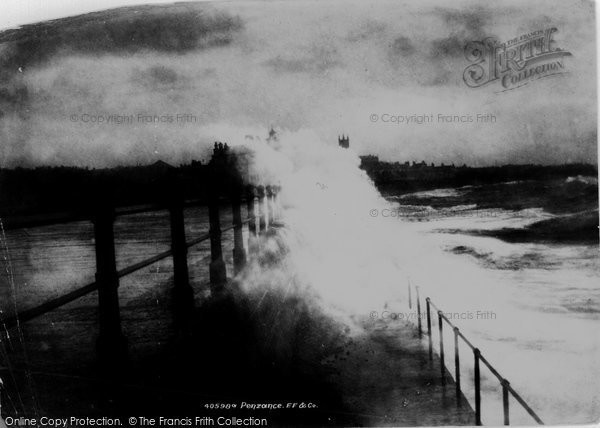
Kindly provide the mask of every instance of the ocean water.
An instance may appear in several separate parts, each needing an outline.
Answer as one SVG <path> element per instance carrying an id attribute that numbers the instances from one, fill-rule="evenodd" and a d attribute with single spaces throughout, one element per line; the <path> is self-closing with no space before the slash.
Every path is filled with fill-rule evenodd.
<path id="1" fill-rule="evenodd" d="M 573 214 L 568 209 L 553 213 L 543 207 L 528 206 L 521 209 L 505 208 L 500 200 L 497 207 L 479 208 L 475 202 L 478 189 L 471 187 L 460 189 L 442 189 L 388 198 L 398 204 L 399 230 L 412 229 L 446 254 L 446 260 L 435 265 L 445 273 L 424 275 L 422 266 L 411 270 L 411 283 L 419 285 L 422 301 L 427 295 L 458 327 L 547 424 L 592 423 L 600 418 L 600 314 L 600 261 L 598 244 L 586 242 L 565 243 L 558 241 L 506 242 L 495 237 L 473 234 L 472 231 L 493 231 L 505 228 L 524 229 L 537 222 Z M 482 417 L 484 424 L 502 425 L 502 405 L 500 384 L 487 368 L 482 365 Z M 465 394 L 473 406 L 473 353 L 462 343 L 459 348 Z M 454 374 L 454 341 L 451 329 L 445 326 L 446 367 Z M 530 424 L 535 423 L 511 397 L 511 423 Z M 434 346 L 438 349 L 437 317 L 434 317 Z M 521 183 L 506 183 L 505 186 L 519 187 Z"/>

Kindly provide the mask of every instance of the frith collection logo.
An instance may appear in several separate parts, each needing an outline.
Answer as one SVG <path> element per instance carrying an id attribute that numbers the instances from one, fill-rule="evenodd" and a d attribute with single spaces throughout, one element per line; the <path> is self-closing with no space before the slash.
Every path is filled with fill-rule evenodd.
<path id="1" fill-rule="evenodd" d="M 513 89 L 524 85 L 536 79 L 558 74 L 565 73 L 564 56 L 571 56 L 570 52 L 557 48 L 553 35 L 558 31 L 555 27 L 522 35 L 501 44 L 493 38 L 470 42 L 465 47 L 465 56 L 471 64 L 464 69 L 463 79 L 467 86 L 475 88 L 494 82 L 499 81 L 504 90 Z"/>

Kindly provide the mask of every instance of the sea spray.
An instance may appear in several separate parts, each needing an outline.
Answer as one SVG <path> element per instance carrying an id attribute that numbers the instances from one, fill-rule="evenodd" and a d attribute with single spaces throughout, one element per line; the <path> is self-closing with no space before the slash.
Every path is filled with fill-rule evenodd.
<path id="1" fill-rule="evenodd" d="M 429 284 L 445 283 L 442 289 L 450 289 L 453 282 L 484 275 L 483 270 L 445 254 L 435 240 L 415 230 L 407 223 L 390 218 L 374 217 L 371 213 L 393 208 L 378 192 L 369 177 L 359 167 L 359 157 L 351 150 L 345 150 L 322 142 L 311 131 L 281 132 L 276 150 L 263 140 L 254 140 L 251 145 L 240 139 L 231 139 L 232 146 L 245 145 L 253 150 L 252 176 L 264 180 L 253 184 L 277 183 L 281 185 L 282 220 L 284 227 L 280 234 L 288 250 L 288 268 L 295 278 L 294 282 L 310 287 L 329 305 L 353 314 L 364 314 L 385 306 L 406 304 L 406 285 L 408 277 L 415 278 L 426 289 Z M 491 287 L 489 279 L 478 285 L 473 284 L 479 291 Z M 491 297 L 498 304 L 497 295 Z"/>
<path id="2" fill-rule="evenodd" d="M 407 280 L 420 287 L 421 298 L 428 296 L 445 312 L 459 315 L 453 320 L 467 335 L 544 417 L 562 403 L 563 395 L 537 386 L 548 371 L 553 371 L 558 363 L 553 356 L 546 362 L 540 360 L 540 346 L 547 347 L 559 330 L 562 337 L 564 330 L 552 317 L 532 316 L 519 297 L 520 278 L 508 280 L 502 270 L 487 269 L 462 254 L 455 254 L 447 250 L 454 240 L 458 246 L 466 238 L 471 245 L 480 245 L 493 253 L 508 254 L 515 249 L 493 238 L 443 235 L 426 230 L 418 223 L 392 218 L 374 217 L 370 213 L 395 207 L 382 198 L 371 181 L 359 167 L 359 157 L 352 151 L 321 142 L 311 131 L 281 132 L 275 148 L 260 139 L 252 141 L 254 177 L 265 177 L 262 183 L 275 182 L 281 185 L 282 227 L 278 229 L 277 236 L 286 252 L 282 264 L 250 268 L 241 283 L 265 305 L 265 285 L 279 291 L 280 303 L 289 299 L 304 306 L 309 313 L 325 314 L 347 326 L 349 336 L 362 334 L 361 326 L 354 320 L 363 320 L 373 311 L 403 312 L 407 306 Z M 483 371 L 485 421 L 491 423 L 501 423 L 501 407 L 498 382 L 490 374 Z M 465 395 L 472 398 L 472 359 L 465 353 L 462 364 Z M 273 334 L 269 343 L 282 347 L 291 346 L 293 336 L 285 335 L 295 328 L 284 328 Z M 514 421 L 529 423 L 528 416 L 514 409 Z M 232 146 L 251 145 L 246 141 L 232 137 Z M 280 306 L 271 314 L 282 317 L 286 307 Z M 452 343 L 451 330 L 446 329 L 446 342 Z M 273 248 L 267 238 L 264 248 Z M 433 311 L 435 330 L 437 314 Z M 472 219 L 484 222 L 490 219 Z M 288 319 L 288 326 L 295 324 Z"/>

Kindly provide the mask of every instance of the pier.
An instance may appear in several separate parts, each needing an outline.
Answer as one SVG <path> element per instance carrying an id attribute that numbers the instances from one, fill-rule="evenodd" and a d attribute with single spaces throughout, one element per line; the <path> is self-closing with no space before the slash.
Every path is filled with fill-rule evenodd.
<path id="1" fill-rule="evenodd" d="M 1 397 L 3 417 L 128 417 L 132 415 L 267 418 L 271 426 L 373 426 L 463 425 L 482 424 L 480 400 L 473 404 L 462 395 L 460 370 L 453 375 L 446 367 L 442 334 L 439 354 L 433 353 L 433 303 L 426 299 L 427 329 L 421 325 L 421 298 L 409 287 L 409 305 L 415 293 L 419 325 L 355 317 L 354 322 L 362 327 L 363 333 L 350 337 L 324 314 L 317 314 L 303 302 L 281 290 L 260 289 L 257 295 L 244 291 L 244 276 L 250 263 L 270 263 L 259 259 L 269 239 L 275 240 L 285 222 L 279 201 L 279 185 L 249 185 L 243 174 L 230 168 L 226 145 L 216 144 L 203 197 L 193 201 L 182 196 L 176 174 L 167 175 L 163 191 L 155 204 L 116 206 L 107 193 L 98 190 L 93 205 L 87 205 L 77 212 L 3 219 L 3 233 L 21 230 L 41 230 L 59 225 L 88 225 L 95 253 L 95 280 L 30 307 L 15 306 L 17 311 L 2 318 L 0 377 L 5 381 Z M 168 231 L 169 249 L 124 266 L 119 257 L 119 231 L 132 231 L 114 226 L 121 220 L 142 232 L 147 221 L 161 222 Z M 511 394 L 521 405 L 528 406 L 505 379 L 500 377 L 503 394 Z M 494 369 L 455 327 L 450 327 L 475 351 L 475 362 Z M 256 410 L 251 407 L 264 404 L 286 408 Z M 439 312 L 439 332 L 446 318 Z M 510 423 L 506 404 L 505 423 Z"/>

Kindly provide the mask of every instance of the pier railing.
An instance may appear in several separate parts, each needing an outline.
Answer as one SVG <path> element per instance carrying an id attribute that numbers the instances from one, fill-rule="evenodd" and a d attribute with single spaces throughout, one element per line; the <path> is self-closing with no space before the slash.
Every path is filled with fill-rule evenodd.
<path id="1" fill-rule="evenodd" d="M 209 231 L 190 240 L 186 240 L 184 208 L 205 205 L 201 200 L 184 200 L 177 190 L 175 182 L 172 192 L 165 202 L 140 206 L 118 207 L 101 198 L 88 212 L 67 213 L 2 219 L 2 229 L 7 230 L 36 227 L 82 221 L 91 221 L 93 225 L 96 265 L 95 281 L 34 307 L 19 311 L 11 316 L 0 320 L 0 337 L 8 333 L 9 329 L 36 318 L 98 290 L 99 332 L 97 347 L 98 355 L 102 363 L 112 367 L 126 360 L 127 342 L 122 332 L 118 294 L 119 278 L 123 277 L 168 257 L 173 257 L 174 303 L 175 320 L 181 324 L 189 315 L 194 305 L 193 291 L 189 282 L 187 254 L 188 248 L 210 239 L 211 260 L 210 265 L 210 284 L 212 293 L 218 293 L 227 283 L 227 274 L 222 249 L 222 233 L 233 230 L 233 262 L 234 274 L 240 273 L 247 261 L 247 256 L 258 251 L 260 235 L 264 234 L 277 216 L 279 186 L 239 186 L 229 190 L 223 194 L 214 189 L 208 199 Z M 119 270 L 116 267 L 114 224 L 116 217 L 167 209 L 169 213 L 171 244 L 170 249 Z M 221 228 L 220 208 L 224 196 L 228 198 L 232 212 L 232 225 Z M 244 246 L 243 227 L 248 224 L 248 245 Z M 244 200 L 247 206 L 247 217 L 242 219 L 241 205 Z"/>
<path id="2" fill-rule="evenodd" d="M 503 416 L 504 425 L 510 425 L 509 400 L 510 394 L 534 420 L 538 425 L 544 425 L 543 421 L 519 394 L 515 390 L 507 379 L 502 376 L 482 354 L 480 350 L 455 326 L 439 307 L 437 307 L 428 296 L 425 300 L 426 306 L 426 323 L 428 342 L 428 350 L 429 360 L 433 361 L 432 309 L 435 309 L 438 318 L 440 371 L 442 386 L 446 385 L 446 371 L 444 341 L 444 322 L 452 329 L 454 336 L 454 376 L 456 400 L 459 407 L 462 400 L 459 340 L 463 342 L 470 348 L 473 355 L 475 403 L 475 425 L 482 426 L 481 397 L 481 364 L 485 365 L 498 380 L 502 390 Z M 419 293 L 419 287 L 415 287 L 416 291 L 417 325 L 419 337 L 423 335 L 421 307 Z M 412 307 L 411 285 L 409 283 L 409 307 Z"/>

